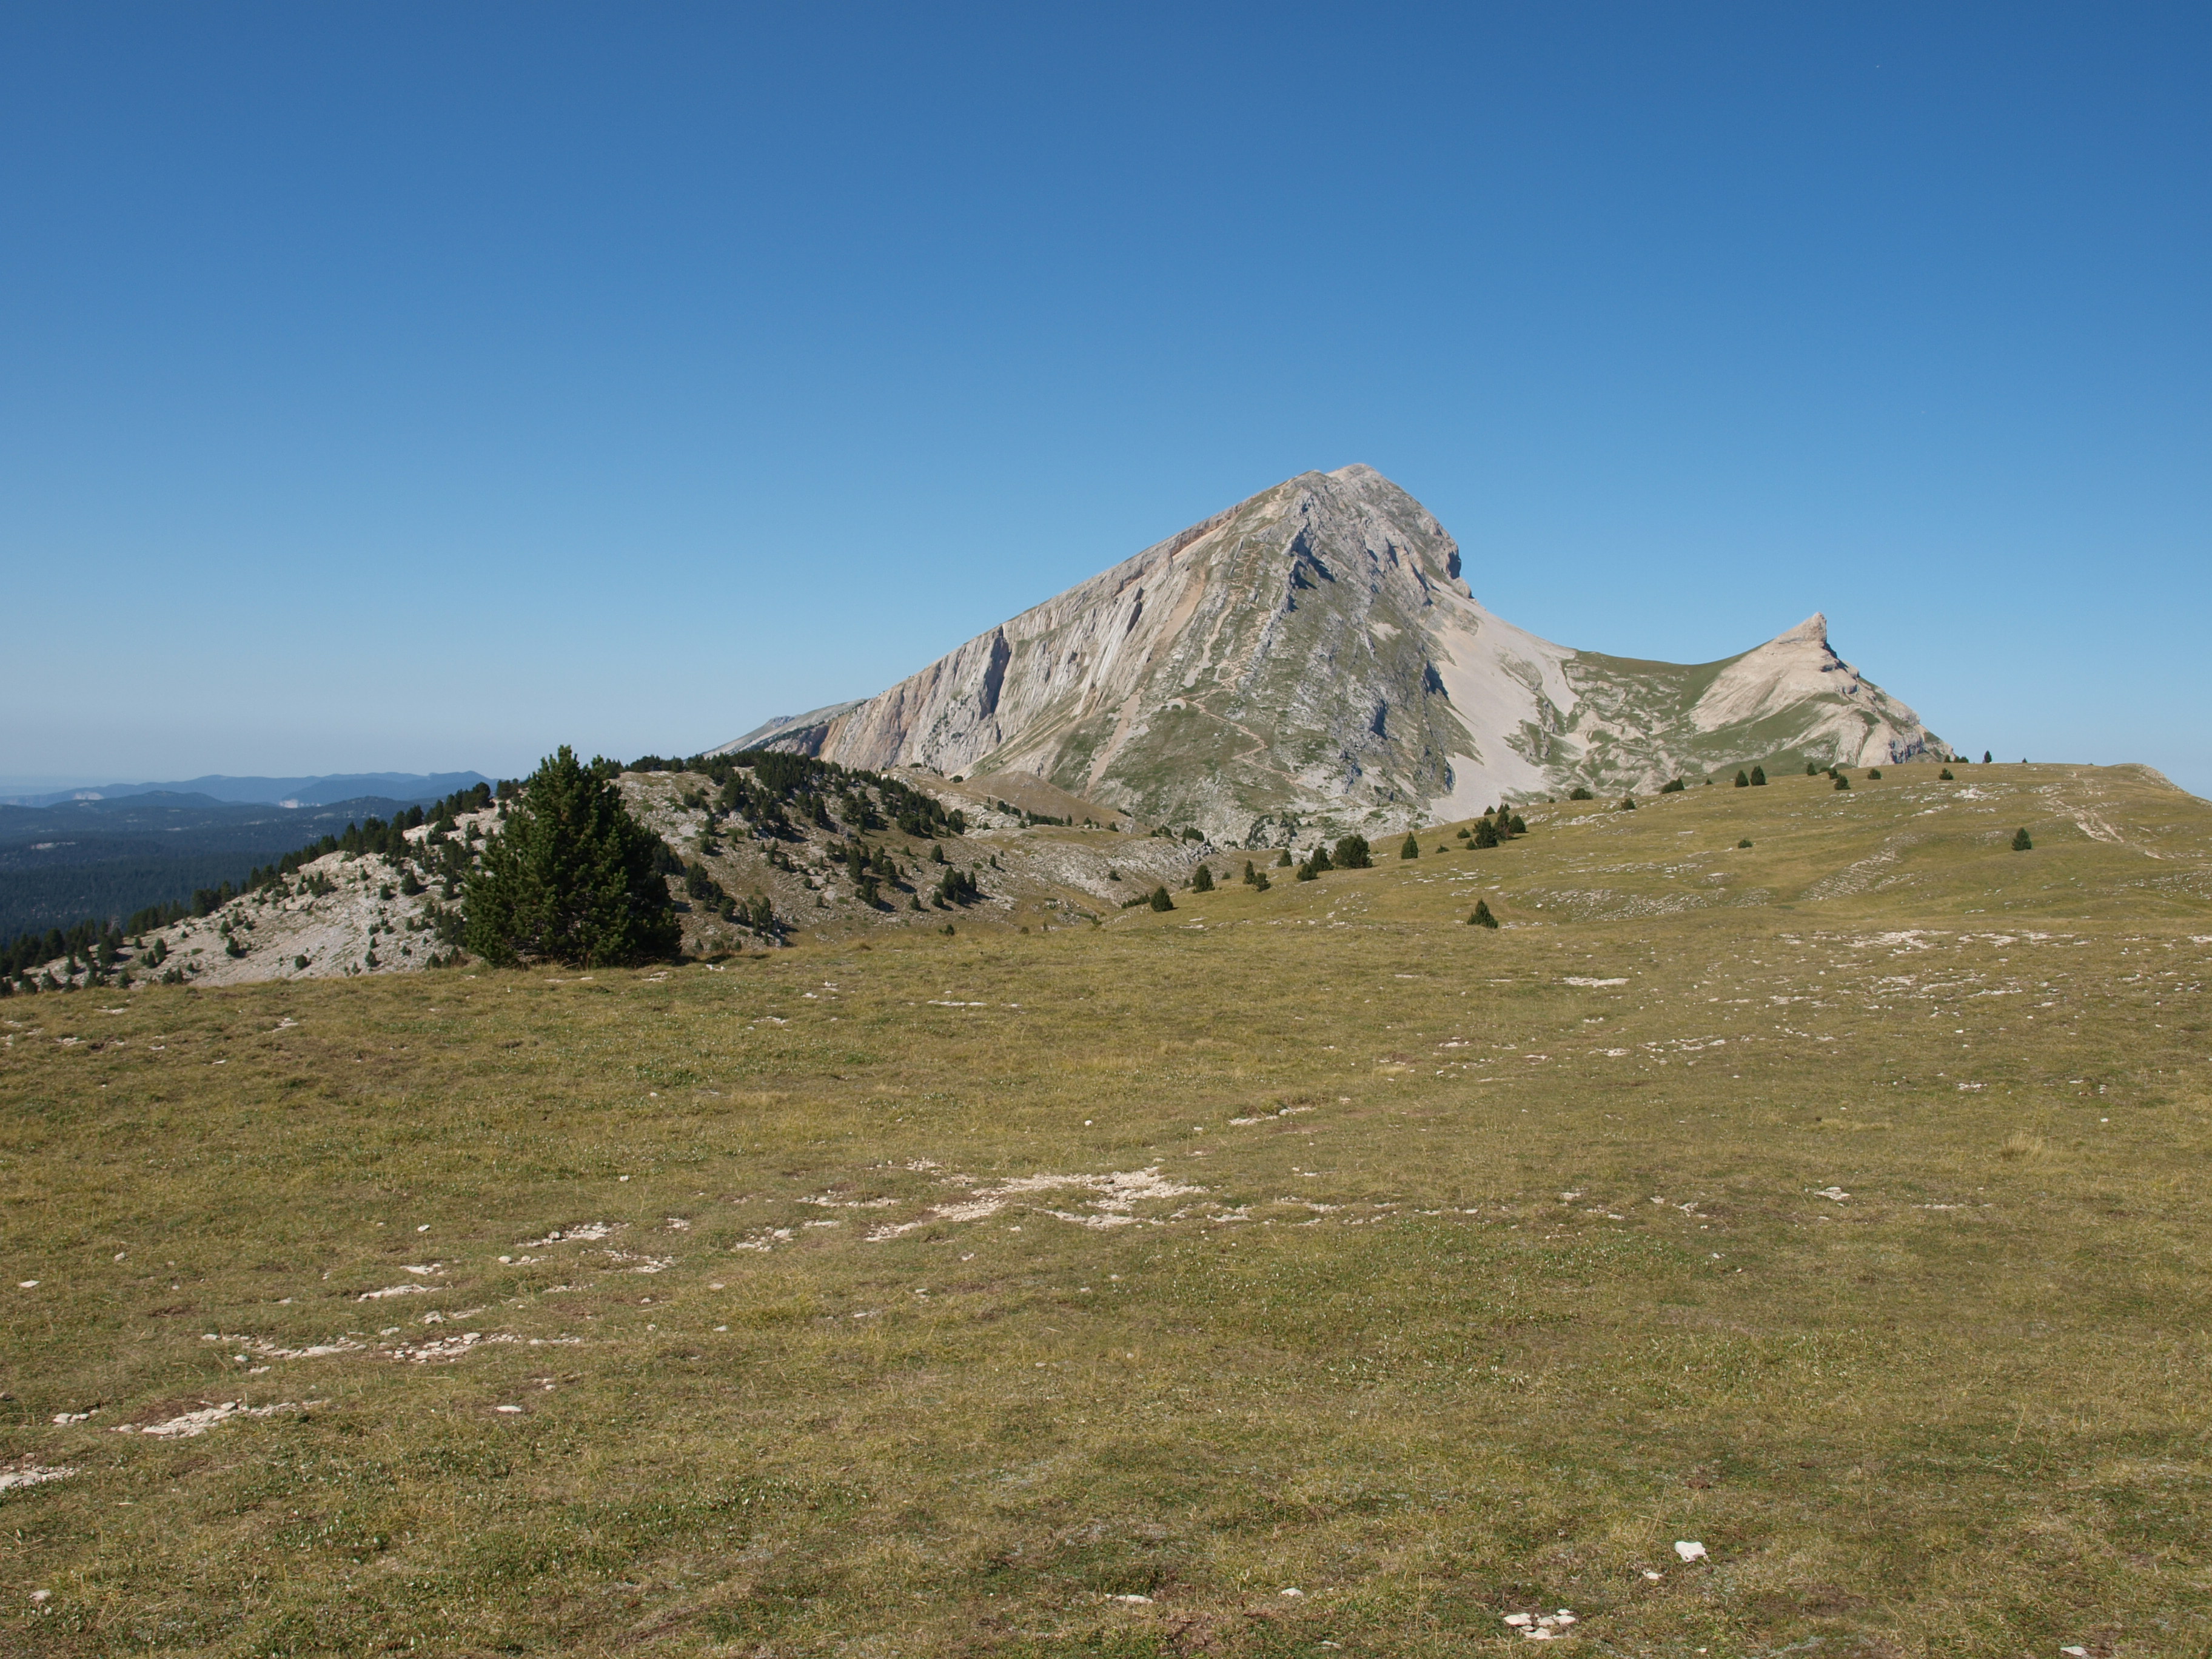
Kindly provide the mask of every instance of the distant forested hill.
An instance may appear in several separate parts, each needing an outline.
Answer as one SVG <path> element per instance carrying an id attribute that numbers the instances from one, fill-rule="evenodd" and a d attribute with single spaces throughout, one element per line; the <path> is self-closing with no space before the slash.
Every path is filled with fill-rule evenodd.
<path id="1" fill-rule="evenodd" d="M 242 881 L 252 868 L 372 816 L 387 820 L 412 803 L 372 795 L 291 810 L 270 805 L 223 802 L 198 793 L 156 793 L 34 807 L 0 806 L 0 942 L 33 930 L 70 927 L 88 918 L 121 920 L 143 907 L 189 900 L 197 889 Z"/>

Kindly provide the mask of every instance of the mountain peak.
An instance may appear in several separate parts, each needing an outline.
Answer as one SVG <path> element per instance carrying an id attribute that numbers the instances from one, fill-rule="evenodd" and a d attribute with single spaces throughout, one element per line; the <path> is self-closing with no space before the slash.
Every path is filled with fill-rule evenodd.
<path id="1" fill-rule="evenodd" d="M 1607 795 L 1753 763 L 1888 763 L 1948 751 L 1912 714 L 1833 654 L 1821 614 L 1739 658 L 1701 667 L 1601 657 L 1544 641 L 1491 614 L 1461 583 L 1458 546 L 1420 503 L 1369 465 L 1354 463 L 1326 473 L 1306 472 L 1247 499 L 991 629 L 877 696 L 764 726 L 744 740 L 873 770 L 912 764 L 974 777 L 1018 771 L 1157 823 L 1198 826 L 1218 839 L 1273 845 L 1325 826 L 1384 830 L 1471 814 L 1501 799 L 1544 798 L 1585 786 Z"/>

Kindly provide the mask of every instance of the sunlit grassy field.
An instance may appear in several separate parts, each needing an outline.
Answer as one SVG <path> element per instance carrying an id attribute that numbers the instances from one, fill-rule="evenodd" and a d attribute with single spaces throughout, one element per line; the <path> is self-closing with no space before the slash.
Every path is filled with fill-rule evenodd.
<path id="1" fill-rule="evenodd" d="M 2212 808 L 2129 769 L 1909 766 L 1838 793 L 1825 778 L 1528 811 L 1530 836 L 1483 853 L 1428 829 L 1419 857 L 1255 894 L 1237 884 L 1091 931 L 920 933 L 649 972 L 483 974 L 43 996 L 0 1003 L 0 1650 L 27 1654 L 1486 1654 L 1547 1638 L 1625 1655 L 2201 1655 L 2212 1651 L 2207 1176 Z M 1505 927 L 1465 925 L 1482 896 Z"/>

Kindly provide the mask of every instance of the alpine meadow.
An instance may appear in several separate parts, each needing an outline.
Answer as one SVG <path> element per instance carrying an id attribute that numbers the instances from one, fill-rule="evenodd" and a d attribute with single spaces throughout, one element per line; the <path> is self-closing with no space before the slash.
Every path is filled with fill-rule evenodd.
<path id="1" fill-rule="evenodd" d="M 14 947 L 0 1004 L 0 1510 L 10 1562 L 0 1623 L 9 1650 L 47 1656 L 568 1655 L 1465 1656 L 1554 1641 L 1626 1656 L 2161 1656 L 2212 1651 L 2212 1469 L 2200 1426 L 2211 1304 L 2200 1167 L 2212 1129 L 2212 807 L 2146 768 L 1972 762 L 1833 652 L 1820 617 L 1721 663 L 1635 662 L 1555 647 L 1486 611 L 1436 520 L 1377 472 L 1360 466 L 1291 478 L 1006 623 L 878 696 L 781 720 L 689 758 L 548 757 L 532 774 L 362 820 L 181 900 Z"/>

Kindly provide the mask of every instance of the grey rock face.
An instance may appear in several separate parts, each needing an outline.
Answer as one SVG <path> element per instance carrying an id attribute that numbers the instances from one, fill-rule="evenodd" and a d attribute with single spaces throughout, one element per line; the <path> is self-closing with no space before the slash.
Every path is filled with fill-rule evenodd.
<path id="1" fill-rule="evenodd" d="M 950 775 L 1020 770 L 1154 821 L 1196 825 L 1216 838 L 1278 844 L 1302 829 L 1386 829 L 1469 815 L 1494 801 L 1562 794 L 1579 784 L 1611 793 L 1753 763 L 1884 763 L 1950 752 L 1911 713 L 1834 655 L 1819 616 L 1743 656 L 1700 666 L 1620 659 L 1553 645 L 1491 615 L 1468 591 L 1455 542 L 1419 502 L 1368 466 L 1293 477 L 990 630 L 875 697 L 773 723 L 726 747 L 776 746 L 869 769 L 921 764 Z"/>

